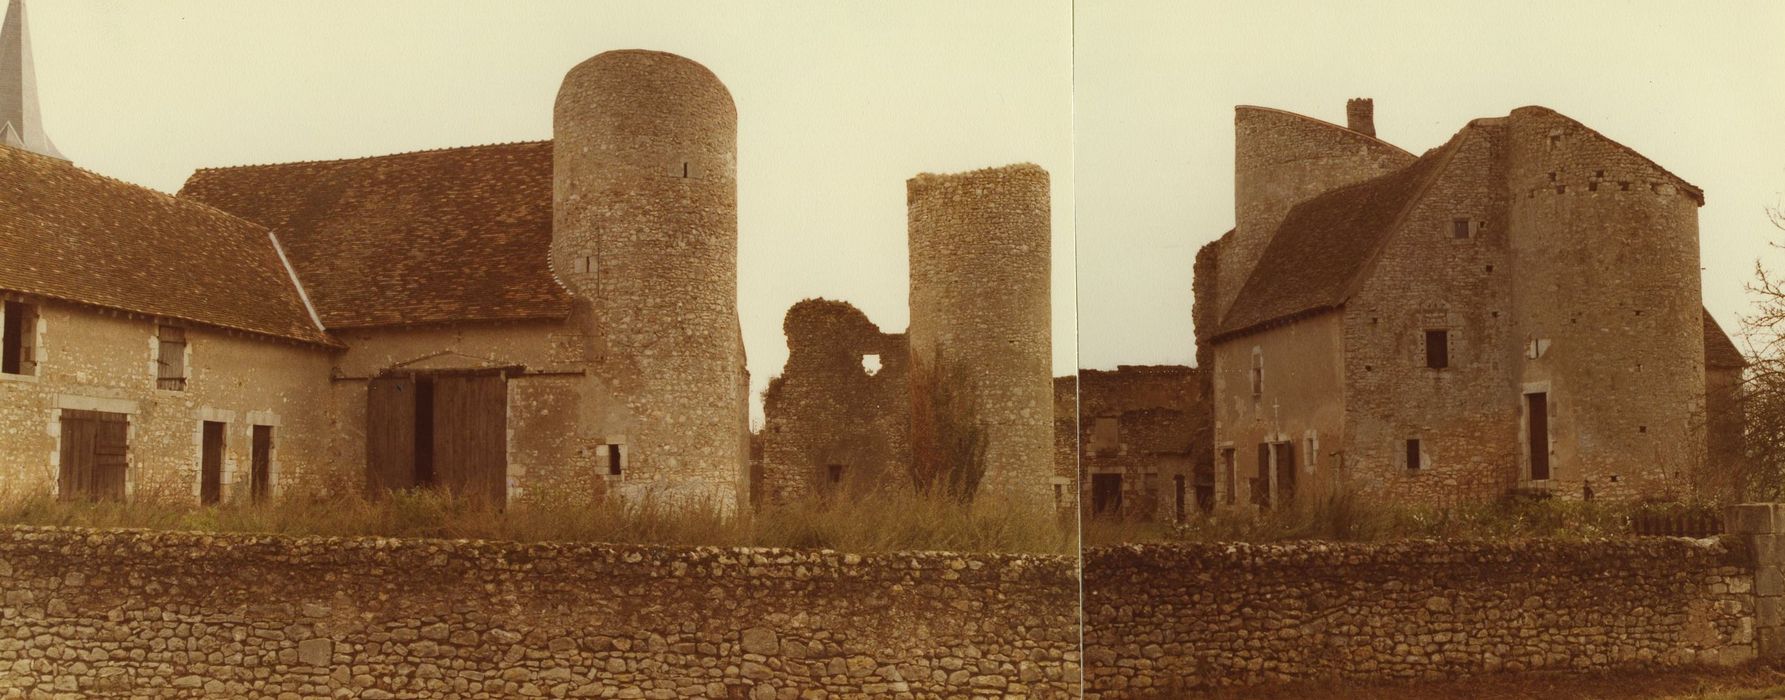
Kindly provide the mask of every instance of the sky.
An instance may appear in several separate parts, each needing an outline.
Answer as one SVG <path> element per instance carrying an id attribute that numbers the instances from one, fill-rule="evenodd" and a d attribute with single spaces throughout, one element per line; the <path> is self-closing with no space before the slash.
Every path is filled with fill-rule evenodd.
<path id="1" fill-rule="evenodd" d="M 739 306 L 755 399 L 754 417 L 760 422 L 760 392 L 786 361 L 782 315 L 801 298 L 822 297 L 852 302 L 885 331 L 903 331 L 908 324 L 905 179 L 922 172 L 956 172 L 1021 162 L 1036 162 L 1051 173 L 1053 229 L 1053 356 L 1056 375 L 1074 371 L 1074 328 L 1071 8 L 1067 0 L 952 2 L 594 2 L 563 0 L 311 0 L 303 3 L 235 0 L 28 0 L 27 12 L 44 123 L 57 148 L 82 168 L 171 193 L 199 167 L 360 157 L 426 149 L 551 138 L 552 103 L 564 73 L 581 60 L 610 49 L 643 48 L 673 52 L 703 63 L 727 85 L 739 110 Z"/>
<path id="2" fill-rule="evenodd" d="M 1440 145 L 1474 117 L 1502 116 L 1525 104 L 1550 107 L 1642 153 L 1707 193 L 1700 219 L 1704 298 L 1711 313 L 1732 335 L 1753 299 L 1743 291 L 1758 261 L 1785 272 L 1785 255 L 1767 247 L 1785 236 L 1769 225 L 1765 209 L 1780 204 L 1785 178 L 1785 2 L 1694 3 L 1631 1 L 1450 3 L 1412 2 L 1293 3 L 1262 1 L 1236 3 L 1127 0 L 1076 4 L 1075 70 L 1080 366 L 1108 370 L 1119 364 L 1193 364 L 1191 273 L 1195 251 L 1233 226 L 1233 107 L 1244 104 L 1279 108 L 1343 125 L 1346 98 L 1373 97 L 1378 136 L 1417 154 Z"/>

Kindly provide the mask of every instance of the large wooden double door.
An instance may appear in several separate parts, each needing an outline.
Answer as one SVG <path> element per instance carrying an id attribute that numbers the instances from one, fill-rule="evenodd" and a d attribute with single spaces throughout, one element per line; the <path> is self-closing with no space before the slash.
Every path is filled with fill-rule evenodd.
<path id="1" fill-rule="evenodd" d="M 129 422 L 126 414 L 64 409 L 60 417 L 60 462 L 58 492 L 62 500 L 124 500 L 125 492 Z"/>
<path id="2" fill-rule="evenodd" d="M 458 496 L 503 506 L 507 492 L 506 462 L 507 446 L 506 376 L 500 372 L 464 373 L 399 373 L 378 377 L 369 382 L 366 429 L 367 486 L 375 494 L 394 489 L 439 488 Z"/>

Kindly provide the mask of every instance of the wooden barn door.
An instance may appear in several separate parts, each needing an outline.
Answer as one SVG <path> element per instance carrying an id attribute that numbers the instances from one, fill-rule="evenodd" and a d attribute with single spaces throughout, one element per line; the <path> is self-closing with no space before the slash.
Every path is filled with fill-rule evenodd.
<path id="1" fill-rule="evenodd" d="M 90 411 L 64 410 L 61 415 L 61 441 L 59 483 L 60 498 L 64 500 L 93 499 L 123 500 L 125 493 L 125 471 L 127 464 L 128 417 L 123 414 Z"/>
<path id="2" fill-rule="evenodd" d="M 366 461 L 368 490 L 375 496 L 388 490 L 409 488 L 414 485 L 416 382 L 412 376 L 377 377 L 369 382 L 366 419 Z"/>
<path id="3" fill-rule="evenodd" d="M 469 375 L 455 374 L 434 376 L 433 409 L 433 461 L 436 483 L 462 497 L 480 499 L 497 506 L 504 505 L 507 491 L 506 478 L 507 434 L 506 411 L 506 378 L 501 373 Z"/>

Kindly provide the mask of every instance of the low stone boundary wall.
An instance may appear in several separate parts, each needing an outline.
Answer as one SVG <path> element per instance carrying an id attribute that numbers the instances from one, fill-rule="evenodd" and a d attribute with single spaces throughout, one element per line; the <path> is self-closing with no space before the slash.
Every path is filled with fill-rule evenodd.
<path id="1" fill-rule="evenodd" d="M 1190 544 L 1093 548 L 1084 553 L 1086 697 L 1172 697 L 1196 689 L 1283 682 L 1444 678 L 1499 672 L 1608 669 L 1626 666 L 1740 662 L 1756 657 L 1756 573 L 1750 536 L 1721 539 L 1639 538 L 1612 541 L 1479 543 L 1420 541 L 1386 543 Z"/>
<path id="2" fill-rule="evenodd" d="M 1068 698 L 1079 693 L 1078 584 L 1074 557 L 929 553 L 857 555 L 818 551 L 262 536 L 12 527 L 0 531 L 0 696 L 64 694 L 71 697 L 503 697 L 734 698 L 1030 696 Z"/>

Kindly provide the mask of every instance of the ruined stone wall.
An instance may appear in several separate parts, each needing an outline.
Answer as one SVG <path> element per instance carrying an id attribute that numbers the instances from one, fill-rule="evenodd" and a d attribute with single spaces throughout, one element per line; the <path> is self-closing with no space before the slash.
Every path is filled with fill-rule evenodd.
<path id="1" fill-rule="evenodd" d="M 1613 541 L 1444 542 L 1145 545 L 1087 549 L 1084 556 L 1086 698 L 1175 698 L 1198 689 L 1286 682 L 1415 680 L 1525 671 L 1574 672 L 1696 663 L 1732 665 L 1756 657 L 1756 570 L 1744 544 L 1664 538 L 1635 538 Z"/>
<path id="2" fill-rule="evenodd" d="M 882 333 L 862 312 L 847 303 L 810 298 L 792 306 L 783 321 L 790 353 L 782 374 L 772 380 L 764 395 L 764 498 L 777 503 L 838 489 L 858 493 L 909 486 L 910 376 L 906 335 Z M 841 467 L 841 483 L 830 484 L 830 466 Z M 863 361 L 870 356 L 879 361 L 878 369 L 870 373 Z"/>
<path id="3" fill-rule="evenodd" d="M 222 494 L 224 499 L 247 498 L 253 425 L 273 426 L 271 476 L 275 495 L 310 483 L 335 481 L 344 467 L 332 459 L 338 432 L 329 400 L 330 349 L 186 326 L 188 381 L 181 391 L 158 389 L 156 322 L 55 302 L 37 303 L 37 376 L 0 375 L 0 493 L 56 492 L 60 459 L 60 416 L 63 409 L 106 411 L 130 416 L 125 491 L 130 498 L 197 502 L 204 420 L 226 423 Z"/>
<path id="4" fill-rule="evenodd" d="M 1078 688 L 1077 582 L 1073 557 L 926 553 L 859 555 L 817 551 L 329 538 L 12 528 L 0 530 L 0 689 L 93 697 L 273 697 L 287 692 L 308 697 L 657 697 L 750 698 L 1008 695 L 1043 698 L 1074 697 Z"/>
<path id="5" fill-rule="evenodd" d="M 1344 381 L 1344 318 L 1340 311 L 1314 316 L 1221 342 L 1213 350 L 1215 480 L 1217 506 L 1252 504 L 1254 479 L 1259 477 L 1260 444 L 1290 443 L 1295 451 L 1297 494 L 1323 487 L 1342 464 L 1329 453 L 1345 443 L 1345 402 L 1348 394 Z M 1262 358 L 1263 378 L 1261 394 L 1252 393 L 1251 370 L 1254 357 Z M 1278 479 L 1274 467 L 1258 485 L 1264 486 Z M 1314 440 L 1316 460 L 1309 460 L 1308 440 Z"/>
<path id="6" fill-rule="evenodd" d="M 1598 496 L 1616 498 L 1676 491 L 1706 458 L 1702 422 L 1705 387 L 1697 212 L 1702 197 L 1642 156 L 1551 110 L 1534 107 L 1515 110 L 1508 119 L 1512 304 L 1519 337 L 1546 342 L 1541 357 L 1525 361 L 1517 381 L 1523 392 L 1548 391 L 1551 418 L 1552 476 L 1549 488 L 1577 498 L 1588 481 Z M 1520 478 L 1529 478 L 1529 465 L 1521 462 Z"/>
<path id="7" fill-rule="evenodd" d="M 401 328 L 353 329 L 336 333 L 350 347 L 337 358 L 338 381 L 333 382 L 334 399 L 342 436 L 338 462 L 356 467 L 354 487 L 364 482 L 367 380 L 389 370 L 427 371 L 519 366 L 522 370 L 507 381 L 509 502 L 524 503 L 537 499 L 571 503 L 590 502 L 604 495 L 611 478 L 596 453 L 602 436 L 580 432 L 582 408 L 589 403 L 583 396 L 588 349 L 576 323 L 535 321 L 504 323 L 471 323 Z"/>
<path id="8" fill-rule="evenodd" d="M 1350 486 L 1400 502 L 1440 503 L 1500 497 L 1517 482 L 1519 396 L 1513 390 L 1522 342 L 1514 332 L 1505 190 L 1505 129 L 1494 120 L 1478 120 L 1431 157 L 1442 158 L 1431 181 L 1386 239 L 1366 280 L 1345 304 L 1346 433 L 1341 449 Z M 1445 332 L 1449 366 L 1438 370 L 1427 366 L 1426 331 Z M 1421 463 L 1408 465 L 1406 440 L 1420 440 Z M 1454 225 L 1467 219 L 1472 231 L 1459 239 Z"/>
<path id="9" fill-rule="evenodd" d="M 550 260 L 555 277 L 577 297 L 575 317 L 590 349 L 590 374 L 582 383 L 587 402 L 577 431 L 601 444 L 623 444 L 628 466 L 618 486 L 625 494 L 681 500 L 708 500 L 725 507 L 748 500 L 748 462 L 744 438 L 743 355 L 737 310 L 736 109 L 724 85 L 706 68 L 681 56 L 630 49 L 603 53 L 571 69 L 559 91 L 554 114 L 554 235 Z"/>
<path id="10" fill-rule="evenodd" d="M 1208 432 L 1198 429 L 1207 409 L 1202 399 L 1203 372 L 1184 366 L 1124 366 L 1112 371 L 1082 370 L 1080 375 L 1082 456 L 1081 501 L 1087 509 L 1096 506 L 1092 494 L 1093 474 L 1111 474 L 1121 476 L 1122 516 L 1146 519 L 1175 520 L 1195 508 L 1197 479 L 1194 462 L 1212 459 Z M 1100 420 L 1116 420 L 1116 445 L 1100 444 L 1097 432 Z M 1181 513 L 1178 506 L 1181 496 L 1184 508 Z"/>
<path id="11" fill-rule="evenodd" d="M 1415 157 L 1388 143 L 1330 123 L 1275 109 L 1241 106 L 1235 109 L 1235 231 L 1220 248 L 1219 274 L 1216 285 L 1215 317 L 1223 316 L 1233 302 L 1283 218 L 1295 204 L 1339 187 L 1357 183 L 1408 165 Z"/>
<path id="12" fill-rule="evenodd" d="M 914 374 L 939 361 L 942 374 L 968 391 L 987 436 L 986 472 L 980 491 L 1038 503 L 1053 503 L 1050 260 L 1050 202 L 1048 173 L 1037 165 L 1023 164 L 950 175 L 921 174 L 907 182 L 910 276 L 910 343 Z M 914 410 L 925 410 L 926 401 L 914 401 Z"/>

